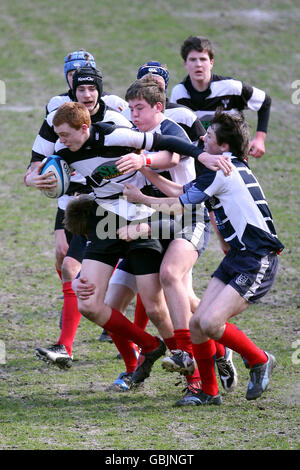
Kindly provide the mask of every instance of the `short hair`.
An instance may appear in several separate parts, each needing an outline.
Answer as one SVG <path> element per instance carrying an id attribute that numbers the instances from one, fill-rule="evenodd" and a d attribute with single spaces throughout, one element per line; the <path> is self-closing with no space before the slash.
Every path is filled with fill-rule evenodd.
<path id="1" fill-rule="evenodd" d="M 198 36 L 189 36 L 183 43 L 181 47 L 181 56 L 184 61 L 186 61 L 189 53 L 193 50 L 195 50 L 199 52 L 207 52 L 211 61 L 214 57 L 214 48 L 211 42 L 211 41 L 204 37 Z"/>
<path id="2" fill-rule="evenodd" d="M 232 114 L 221 112 L 217 112 L 212 120 L 210 125 L 215 133 L 218 145 L 225 143 L 229 144 L 229 149 L 232 154 L 241 160 L 245 159 L 248 154 L 250 136 L 248 124 L 240 114 Z"/>
<path id="3" fill-rule="evenodd" d="M 81 194 L 80 196 L 76 197 L 68 203 L 65 212 L 63 222 L 66 229 L 67 230 L 74 235 L 87 235 L 90 230 L 89 220 L 94 199 L 91 195 L 85 194 Z"/>
<path id="4" fill-rule="evenodd" d="M 165 91 L 161 85 L 153 78 L 152 74 L 148 74 L 148 75 L 141 79 L 136 80 L 128 89 L 126 93 L 125 100 L 127 101 L 135 99 L 144 99 L 152 107 L 159 102 L 161 102 L 163 106 L 162 112 L 164 111 L 166 102 L 166 98 Z"/>
<path id="5" fill-rule="evenodd" d="M 53 126 L 57 127 L 65 123 L 69 124 L 69 126 L 77 130 L 85 123 L 89 128 L 91 124 L 91 119 L 90 114 L 87 108 L 82 103 L 74 102 L 66 102 L 59 107 L 54 116 L 53 121 Z"/>

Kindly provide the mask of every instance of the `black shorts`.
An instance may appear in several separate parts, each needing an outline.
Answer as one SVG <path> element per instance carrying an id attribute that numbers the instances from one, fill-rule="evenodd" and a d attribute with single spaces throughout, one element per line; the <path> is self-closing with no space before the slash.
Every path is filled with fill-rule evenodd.
<path id="1" fill-rule="evenodd" d="M 80 236 L 74 236 L 72 233 L 65 229 L 63 222 L 65 211 L 59 208 L 58 208 L 55 221 L 55 230 L 64 229 L 66 237 L 69 247 L 66 256 L 71 257 L 75 259 L 79 262 L 82 263 L 85 248 L 87 240 L 84 236 L 78 235 Z"/>
<path id="2" fill-rule="evenodd" d="M 128 222 L 112 212 L 106 211 L 104 215 L 96 216 L 97 204 L 95 203 L 90 217 L 89 226 L 93 228 L 88 235 L 88 239 L 84 256 L 84 259 L 96 260 L 115 267 L 120 259 L 127 258 L 130 264 L 130 268 L 133 275 L 146 274 L 150 274 L 154 272 L 158 272 L 163 254 L 163 247 L 159 240 L 147 239 L 139 239 L 128 242 L 119 239 L 116 232 L 118 228 L 127 224 Z M 107 232 L 103 231 L 104 221 L 107 225 Z M 99 222 L 101 225 L 101 233 L 99 233 Z"/>

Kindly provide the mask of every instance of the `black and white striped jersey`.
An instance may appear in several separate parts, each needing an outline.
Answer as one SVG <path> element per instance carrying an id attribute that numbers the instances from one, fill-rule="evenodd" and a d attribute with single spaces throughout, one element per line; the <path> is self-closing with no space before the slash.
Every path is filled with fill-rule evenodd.
<path id="1" fill-rule="evenodd" d="M 54 154 L 55 150 L 55 145 L 57 141 L 58 137 L 53 128 L 53 119 L 56 109 L 46 116 L 39 132 L 33 144 L 31 162 L 41 161 L 46 157 Z M 70 198 L 75 193 L 85 193 L 90 192 L 91 188 L 89 188 L 84 177 L 82 175 L 75 172 L 71 177 L 71 183 L 66 194 L 58 198 L 58 205 L 60 209 L 65 210 Z M 117 125 L 130 127 L 133 125 L 119 112 L 117 112 L 107 107 L 103 101 L 101 101 L 99 111 L 91 117 L 92 122 L 103 121 L 109 121 Z"/>
<path id="2" fill-rule="evenodd" d="M 173 102 L 184 105 L 194 111 L 206 129 L 214 116 L 217 108 L 221 108 L 224 112 L 239 113 L 247 109 L 258 112 L 257 131 L 267 132 L 271 103 L 271 98 L 263 91 L 234 78 L 221 76 L 212 74 L 210 85 L 208 89 L 202 92 L 197 91 L 192 85 L 189 75 L 180 83 L 173 88 L 169 99 Z"/>
<path id="3" fill-rule="evenodd" d="M 218 228 L 225 241 L 233 248 L 242 251 L 246 250 L 259 256 L 263 256 L 272 251 L 279 252 L 284 248 L 277 236 L 270 210 L 262 190 L 257 180 L 249 168 L 247 164 L 232 156 L 231 161 L 234 168 L 228 177 L 220 169 L 216 172 L 206 169 L 192 182 L 184 186 L 184 193 L 180 198 L 181 203 L 189 208 L 206 201 L 208 208 L 214 211 Z"/>
<path id="4" fill-rule="evenodd" d="M 196 158 L 200 153 L 199 148 L 185 140 L 176 136 L 153 134 L 151 132 L 141 133 L 127 127 L 116 126 L 108 122 L 102 121 L 91 126 L 89 140 L 76 152 L 72 152 L 57 140 L 55 147 L 55 153 L 60 155 L 68 164 L 85 178 L 88 185 L 93 188 L 96 202 L 104 208 L 121 216 L 128 220 L 140 220 L 152 214 L 154 210 L 142 205 L 137 205 L 127 202 L 122 196 L 125 184 L 129 182 L 141 189 L 145 183 L 144 176 L 139 172 L 135 171 L 128 174 L 122 174 L 117 170 L 116 163 L 120 157 L 137 149 L 144 149 L 152 151 L 166 150 L 184 155 L 190 155 Z"/>

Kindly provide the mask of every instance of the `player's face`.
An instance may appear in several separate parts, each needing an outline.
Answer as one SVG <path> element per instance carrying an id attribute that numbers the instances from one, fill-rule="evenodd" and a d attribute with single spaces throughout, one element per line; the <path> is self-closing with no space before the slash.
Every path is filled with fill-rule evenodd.
<path id="1" fill-rule="evenodd" d="M 94 85 L 79 85 L 76 89 L 76 97 L 78 101 L 79 102 L 85 105 L 91 115 L 95 114 L 98 110 L 99 106 L 98 99 L 98 90 L 96 86 Z"/>
<path id="2" fill-rule="evenodd" d="M 209 154 L 216 155 L 223 154 L 221 153 L 225 150 L 219 146 L 217 142 L 216 135 L 214 131 L 210 126 L 207 130 L 207 132 L 204 137 L 204 151 L 208 152 Z"/>
<path id="3" fill-rule="evenodd" d="M 153 106 L 153 107 L 143 99 L 135 99 L 133 100 L 129 100 L 129 106 L 131 114 L 131 119 L 134 124 L 139 130 L 143 132 L 150 131 L 155 128 L 158 123 L 157 118 L 160 113 L 162 108 L 160 102 Z"/>
<path id="4" fill-rule="evenodd" d="M 66 146 L 70 150 L 74 152 L 80 149 L 87 139 L 87 135 L 86 131 L 88 127 L 84 124 L 79 130 L 72 128 L 68 123 L 64 123 L 59 126 L 54 126 L 54 129 L 59 138 L 60 142 Z"/>
<path id="5" fill-rule="evenodd" d="M 213 65 L 214 61 L 209 56 L 207 52 L 199 52 L 193 49 L 188 55 L 184 65 L 192 81 L 192 82 L 196 82 L 208 84 L 210 80 L 211 76 L 211 72 Z"/>

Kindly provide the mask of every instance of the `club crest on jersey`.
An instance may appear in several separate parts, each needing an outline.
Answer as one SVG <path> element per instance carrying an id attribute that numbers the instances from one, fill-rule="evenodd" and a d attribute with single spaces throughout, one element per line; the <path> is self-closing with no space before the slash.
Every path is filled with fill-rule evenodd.
<path id="1" fill-rule="evenodd" d="M 98 185 L 100 185 L 104 179 L 108 181 L 119 176 L 123 174 L 123 172 L 120 172 L 115 164 L 115 162 L 106 162 L 108 163 L 104 163 L 96 168 L 93 172 L 91 176 L 91 180 Z"/>
<path id="2" fill-rule="evenodd" d="M 227 99 L 223 99 L 221 100 L 223 104 L 225 110 L 226 109 L 227 109 L 229 102 L 230 101 L 229 98 L 225 98 Z"/>

